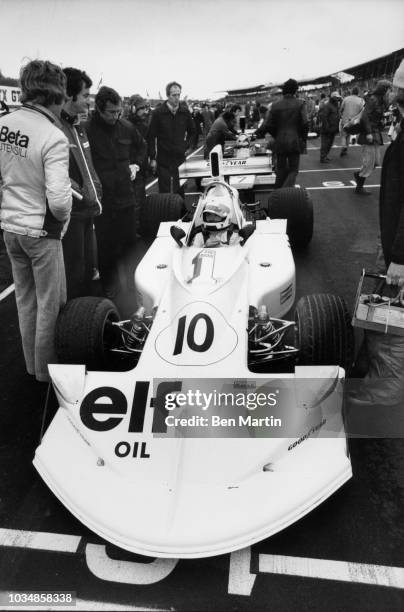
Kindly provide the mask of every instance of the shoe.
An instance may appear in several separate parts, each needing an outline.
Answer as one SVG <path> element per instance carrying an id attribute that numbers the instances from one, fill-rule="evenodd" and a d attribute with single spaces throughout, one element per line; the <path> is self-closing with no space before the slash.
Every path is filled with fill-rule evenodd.
<path id="1" fill-rule="evenodd" d="M 326 156 L 325 161 L 330 162 L 331 162 L 331 160 L 328 156 L 327 158 Z"/>
<path id="2" fill-rule="evenodd" d="M 330 163 L 330 160 L 327 158 L 323 159 L 320 159 L 320 163 Z"/>
<path id="3" fill-rule="evenodd" d="M 367 177 L 361 177 L 358 172 L 355 172 L 354 175 L 357 186 L 355 190 L 356 195 L 361 195 L 366 196 L 371 195 L 371 192 L 365 190 L 363 186 L 365 182 L 366 178 Z"/>
<path id="4" fill-rule="evenodd" d="M 358 195 L 366 196 L 370 196 L 371 194 L 371 192 L 366 190 L 362 187 L 358 187 L 360 186 L 356 187 L 355 192 Z"/>
<path id="5" fill-rule="evenodd" d="M 340 153 L 340 157 L 342 157 L 347 155 L 347 148 L 343 148 Z"/>

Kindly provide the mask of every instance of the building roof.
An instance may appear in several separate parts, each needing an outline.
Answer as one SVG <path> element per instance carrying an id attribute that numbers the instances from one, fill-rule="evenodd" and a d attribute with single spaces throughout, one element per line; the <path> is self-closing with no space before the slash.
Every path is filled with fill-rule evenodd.
<path id="1" fill-rule="evenodd" d="M 315 85 L 331 83 L 336 84 L 350 80 L 363 80 L 380 77 L 392 74 L 397 68 L 404 57 L 404 47 L 391 53 L 354 66 L 349 67 L 337 72 L 311 78 L 297 79 L 299 86 Z M 232 96 L 243 95 L 258 95 L 268 93 L 273 87 L 281 85 L 281 83 L 266 83 L 247 88 L 231 89 L 227 90 L 228 95 Z"/>

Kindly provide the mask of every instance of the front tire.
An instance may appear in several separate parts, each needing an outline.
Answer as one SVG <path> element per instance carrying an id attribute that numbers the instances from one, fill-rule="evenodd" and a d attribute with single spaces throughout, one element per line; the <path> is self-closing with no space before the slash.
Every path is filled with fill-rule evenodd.
<path id="1" fill-rule="evenodd" d="M 290 187 L 273 190 L 269 196 L 268 207 L 269 218 L 278 219 L 282 218 L 287 219 L 287 232 L 292 247 L 299 248 L 306 248 L 311 241 L 313 233 L 313 206 L 306 190 L 302 188 Z"/>
<path id="2" fill-rule="evenodd" d="M 88 369 L 104 369 L 109 366 L 110 358 L 109 349 L 117 344 L 119 332 L 111 323 L 119 321 L 119 314 L 114 304 L 108 299 L 96 297 L 83 297 L 70 300 L 62 310 L 57 320 L 55 340 L 57 356 L 60 363 L 75 364 L 85 364 Z"/>
<path id="3" fill-rule="evenodd" d="M 295 345 L 299 350 L 298 365 L 337 365 L 344 368 L 347 373 L 353 364 L 353 332 L 350 320 L 350 316 L 345 302 L 341 297 L 330 294 L 305 295 L 298 301 L 295 312 L 296 330 Z"/>

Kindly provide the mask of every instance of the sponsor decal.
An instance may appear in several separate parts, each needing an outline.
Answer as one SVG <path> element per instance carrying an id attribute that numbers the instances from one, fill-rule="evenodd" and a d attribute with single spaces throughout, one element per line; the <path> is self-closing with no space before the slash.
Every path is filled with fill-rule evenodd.
<path id="1" fill-rule="evenodd" d="M 321 422 L 314 426 L 305 434 L 288 447 L 288 451 L 292 450 L 293 449 L 307 439 L 314 433 L 320 429 L 326 423 L 326 419 L 324 418 Z"/>
<path id="2" fill-rule="evenodd" d="M 155 342 L 156 351 L 160 357 L 166 361 L 175 365 L 193 365 L 202 366 L 217 363 L 225 358 L 234 351 L 238 343 L 238 336 L 236 331 L 229 323 L 221 312 L 211 304 L 203 301 L 188 303 L 176 314 L 170 324 L 159 333 Z M 201 260 L 198 256 L 194 262 L 194 272 L 193 283 L 198 278 L 206 275 L 208 279 L 212 275 L 214 258 L 203 256 Z"/>
<path id="3" fill-rule="evenodd" d="M 20 97 L 21 91 L 18 87 L 4 86 L 0 88 L 0 101 L 2 101 L 9 105 L 14 106 L 20 106 Z"/>
<path id="4" fill-rule="evenodd" d="M 0 151 L 11 153 L 17 156 L 25 158 L 27 157 L 27 150 L 29 142 L 29 137 L 23 134 L 19 131 L 11 131 L 6 125 L 2 125 L 0 129 Z"/>
<path id="5" fill-rule="evenodd" d="M 80 418 L 83 425 L 88 429 L 94 432 L 108 432 L 118 427 L 128 413 L 128 404 L 125 394 L 117 388 L 104 386 L 96 388 L 89 392 L 84 398 L 80 407 Z M 150 384 L 150 381 L 136 381 L 129 415 L 128 434 L 144 434 L 144 423 Z M 180 391 L 182 387 L 182 381 L 169 381 L 158 384 L 156 391 L 156 397 L 150 399 L 149 406 L 155 406 L 151 433 L 166 433 L 165 418 L 169 413 L 165 406 L 165 399 L 167 394 Z M 141 459 L 146 459 L 150 458 L 146 441 L 138 440 L 130 442 L 126 440 L 120 440 L 115 444 L 114 453 L 116 457 L 121 458 L 131 457 Z M 98 420 L 97 415 L 108 416 L 103 420 Z"/>
<path id="6" fill-rule="evenodd" d="M 16 132 L 10 131 L 7 125 L 3 125 L 0 130 L 0 142 L 6 142 L 10 144 L 14 144 L 19 147 L 26 148 L 28 147 L 29 139 L 27 135 L 22 134 L 19 130 Z"/>

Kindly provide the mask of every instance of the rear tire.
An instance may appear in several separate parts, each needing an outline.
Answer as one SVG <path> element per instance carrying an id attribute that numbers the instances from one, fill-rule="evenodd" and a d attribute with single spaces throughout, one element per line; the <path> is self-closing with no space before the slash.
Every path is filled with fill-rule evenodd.
<path id="1" fill-rule="evenodd" d="M 313 206 L 306 190 L 302 188 L 288 187 L 274 190 L 269 196 L 268 205 L 268 213 L 270 218 L 277 219 L 283 218 L 287 220 L 287 232 L 292 247 L 299 248 L 304 248 L 310 243 L 313 233 Z"/>
<path id="2" fill-rule="evenodd" d="M 118 344 L 119 338 L 119 330 L 110 324 L 119 320 L 119 314 L 114 304 L 108 299 L 96 297 L 84 297 L 74 299 L 68 302 L 62 310 L 57 320 L 55 342 L 58 359 L 60 363 L 77 364 L 85 364 L 88 369 L 105 369 L 110 364 L 110 356 L 109 349 Z"/>
<path id="3" fill-rule="evenodd" d="M 139 229 L 141 236 L 147 239 L 153 239 L 157 234 L 160 223 L 164 221 L 176 221 L 181 218 L 184 210 L 184 205 L 182 197 L 177 194 L 164 194 L 154 193 L 147 196 L 146 200 L 141 212 Z"/>
<path id="4" fill-rule="evenodd" d="M 354 352 L 353 330 L 350 321 L 350 316 L 345 302 L 341 297 L 330 294 L 305 295 L 298 301 L 295 312 L 296 330 L 295 346 L 299 349 L 298 365 L 337 365 L 349 372 L 352 365 Z"/>

